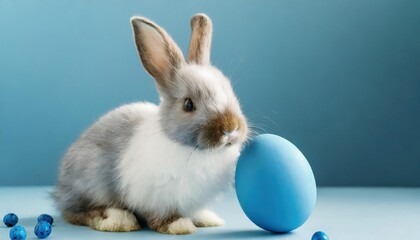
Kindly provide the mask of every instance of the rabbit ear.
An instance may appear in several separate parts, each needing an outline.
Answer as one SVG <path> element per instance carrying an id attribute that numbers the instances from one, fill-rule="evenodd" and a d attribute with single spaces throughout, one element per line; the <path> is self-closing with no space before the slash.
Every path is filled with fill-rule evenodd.
<path id="1" fill-rule="evenodd" d="M 155 78 L 160 89 L 168 89 L 171 80 L 171 77 L 175 72 L 185 61 L 182 53 L 178 46 L 166 32 L 156 24 L 146 18 L 138 17 L 132 17 L 131 22 L 133 29 L 136 46 L 143 65 L 147 72 Z"/>
<path id="2" fill-rule="evenodd" d="M 189 50 L 188 57 L 188 62 L 191 63 L 201 64 L 203 65 L 210 64 L 210 53 L 212 33 L 212 23 L 210 19 L 207 15 L 201 13 L 193 16 L 191 20 L 191 26 L 192 32 Z"/>

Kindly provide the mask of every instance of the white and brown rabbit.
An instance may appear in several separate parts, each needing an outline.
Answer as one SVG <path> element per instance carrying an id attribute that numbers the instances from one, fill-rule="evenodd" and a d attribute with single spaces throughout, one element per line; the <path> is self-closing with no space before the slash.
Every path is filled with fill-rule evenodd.
<path id="1" fill-rule="evenodd" d="M 222 226 L 225 222 L 214 213 L 206 209 L 207 204 L 214 199 L 228 186 L 232 184 L 236 161 L 249 132 L 246 120 L 228 79 L 210 63 L 210 50 L 212 30 L 211 20 L 205 14 L 196 14 L 191 21 L 192 34 L 187 61 L 180 49 L 167 33 L 155 23 L 145 18 L 135 16 L 131 20 L 136 46 L 145 69 L 155 79 L 161 102 L 159 106 L 144 102 L 135 103 L 122 106 L 106 114 L 84 132 L 78 140 L 69 148 L 62 161 L 58 182 L 55 193 L 55 198 L 65 220 L 72 224 L 85 225 L 100 231 L 132 231 L 140 229 L 138 219 L 142 219 L 155 231 L 170 234 L 190 234 L 198 227 Z"/>

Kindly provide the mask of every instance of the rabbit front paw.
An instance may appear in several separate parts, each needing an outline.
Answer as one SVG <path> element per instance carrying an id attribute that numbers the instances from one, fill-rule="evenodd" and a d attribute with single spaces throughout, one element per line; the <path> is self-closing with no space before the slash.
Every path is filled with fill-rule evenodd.
<path id="1" fill-rule="evenodd" d="M 194 215 L 192 219 L 193 222 L 196 227 L 212 227 L 223 226 L 225 223 L 225 221 L 213 212 L 209 210 L 202 210 L 200 211 L 199 211 L 195 214 Z"/>
<path id="2" fill-rule="evenodd" d="M 181 216 L 174 215 L 162 220 L 161 218 L 160 220 L 154 219 L 153 221 L 149 222 L 149 226 L 156 231 L 160 233 L 176 235 L 181 235 L 190 234 L 196 231 L 196 227 L 191 220 L 192 219 L 187 218 L 179 217 Z"/>
<path id="3" fill-rule="evenodd" d="M 86 222 L 88 226 L 94 229 L 99 231 L 120 232 L 126 232 L 139 230 L 140 226 L 136 218 L 133 213 L 129 212 L 129 211 L 116 208 L 108 208 L 102 211 L 95 210 L 88 213 L 88 217 Z"/>

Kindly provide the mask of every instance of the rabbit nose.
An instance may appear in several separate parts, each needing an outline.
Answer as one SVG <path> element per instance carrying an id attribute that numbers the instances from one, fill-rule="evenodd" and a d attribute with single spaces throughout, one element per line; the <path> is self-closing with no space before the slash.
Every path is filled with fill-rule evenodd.
<path id="1" fill-rule="evenodd" d="M 224 130 L 222 131 L 227 138 L 227 144 L 232 144 L 230 143 L 234 142 L 238 135 L 238 134 L 237 130 L 233 130 L 229 131 Z"/>

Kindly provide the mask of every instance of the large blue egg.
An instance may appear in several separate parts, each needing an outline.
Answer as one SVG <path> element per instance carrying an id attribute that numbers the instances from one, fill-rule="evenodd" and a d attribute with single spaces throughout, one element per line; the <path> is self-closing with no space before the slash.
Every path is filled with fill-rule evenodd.
<path id="1" fill-rule="evenodd" d="M 316 199 L 316 185 L 314 176 L 311 167 L 304 156 L 297 147 L 284 138 L 270 134 L 262 134 L 252 139 L 240 155 L 237 166 L 235 179 L 236 191 L 239 202 L 243 210 L 249 219 L 258 226 L 268 231 L 275 232 L 289 232 L 299 227 L 309 218 L 315 205 Z"/>

